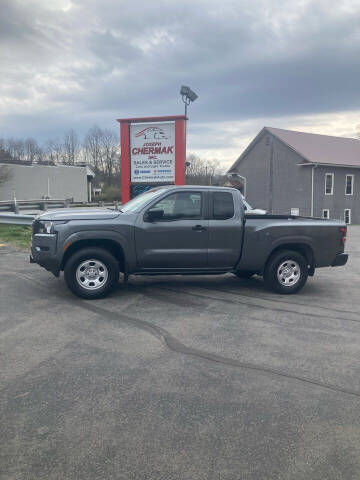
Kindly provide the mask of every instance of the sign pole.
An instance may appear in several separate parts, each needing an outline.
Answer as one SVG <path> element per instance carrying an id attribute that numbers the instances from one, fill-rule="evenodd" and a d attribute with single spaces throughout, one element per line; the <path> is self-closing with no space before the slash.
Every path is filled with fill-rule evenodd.
<path id="1" fill-rule="evenodd" d="M 185 173 L 186 151 L 186 128 L 185 119 L 179 119 L 175 121 L 175 185 L 185 185 Z"/>
<path id="2" fill-rule="evenodd" d="M 123 204 L 130 200 L 130 122 L 121 122 L 120 126 L 121 144 L 121 198 Z"/>

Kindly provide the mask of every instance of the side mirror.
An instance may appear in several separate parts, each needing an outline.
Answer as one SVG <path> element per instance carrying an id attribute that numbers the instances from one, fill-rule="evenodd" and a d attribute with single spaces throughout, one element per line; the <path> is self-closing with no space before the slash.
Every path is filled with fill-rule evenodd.
<path id="1" fill-rule="evenodd" d="M 149 209 L 146 214 L 145 219 L 147 221 L 152 222 L 158 220 L 159 220 L 163 217 L 164 213 L 164 210 L 160 209 Z"/>

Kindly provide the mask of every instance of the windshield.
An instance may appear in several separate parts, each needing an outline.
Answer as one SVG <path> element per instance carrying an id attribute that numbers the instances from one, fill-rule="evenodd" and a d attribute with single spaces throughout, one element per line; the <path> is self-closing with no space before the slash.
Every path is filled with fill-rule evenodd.
<path id="1" fill-rule="evenodd" d="M 121 207 L 121 212 L 135 212 L 141 210 L 145 206 L 153 199 L 167 191 L 167 188 L 157 187 L 139 195 L 134 198 Z"/>

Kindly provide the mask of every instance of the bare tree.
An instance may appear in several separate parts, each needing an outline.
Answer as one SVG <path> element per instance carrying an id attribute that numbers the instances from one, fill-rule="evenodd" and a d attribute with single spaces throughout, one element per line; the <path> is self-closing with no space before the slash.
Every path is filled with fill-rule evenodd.
<path id="1" fill-rule="evenodd" d="M 192 154 L 187 157 L 187 161 L 189 164 L 186 169 L 186 180 L 188 184 L 208 185 L 213 183 L 213 180 L 215 176 L 221 175 L 221 172 L 216 161 L 211 161 L 202 159 L 194 154 Z"/>
<path id="2" fill-rule="evenodd" d="M 44 154 L 46 159 L 48 163 L 54 164 L 58 164 L 62 162 L 63 158 L 63 149 L 61 141 L 57 139 L 53 139 L 55 140 L 48 140 L 45 144 L 43 148 Z"/>
<path id="3" fill-rule="evenodd" d="M 9 138 L 5 141 L 3 139 L 2 143 L 4 150 L 14 161 L 19 162 L 29 163 L 30 164 L 35 163 L 42 159 L 42 149 L 34 138 L 30 137 L 24 140 L 21 139 Z"/>
<path id="4" fill-rule="evenodd" d="M 63 141 L 63 146 L 62 159 L 64 164 L 70 165 L 74 165 L 77 157 L 79 153 L 80 143 L 76 132 L 74 129 L 70 129 L 64 134 Z"/>
<path id="5" fill-rule="evenodd" d="M 24 141 L 20 139 L 8 138 L 5 143 L 5 149 L 6 151 L 12 158 L 21 162 L 23 162 L 26 160 L 25 155 L 25 150 Z"/>
<path id="6" fill-rule="evenodd" d="M 7 166 L 3 165 L 1 166 L 0 167 L 0 186 L 6 183 L 10 179 L 12 175 L 11 171 Z"/>
<path id="7" fill-rule="evenodd" d="M 16 146 L 15 148 L 16 141 L 17 140 L 11 137 L 12 138 L 7 138 L 5 141 L 5 146 L 4 150 L 12 157 L 15 158 L 15 154 Z"/>
<path id="8" fill-rule="evenodd" d="M 30 137 L 26 139 L 25 139 L 23 143 L 24 144 L 25 160 L 26 162 L 31 164 L 34 163 L 38 162 L 42 160 L 42 150 L 35 139 Z"/>
<path id="9" fill-rule="evenodd" d="M 120 157 L 119 140 L 117 134 L 110 130 L 102 129 L 95 124 L 87 133 L 81 147 L 77 132 L 73 129 L 69 129 L 64 135 L 62 139 L 55 139 L 49 140 L 42 146 L 39 145 L 36 139 L 30 137 L 25 139 L 8 138 L 6 139 L 0 138 L 0 153 L 6 163 L 22 163 L 57 164 L 62 163 L 68 165 L 75 165 L 80 158 L 91 164 L 95 171 L 96 177 L 98 183 L 103 183 L 108 186 L 117 185 L 119 182 L 120 168 Z"/>
<path id="10" fill-rule="evenodd" d="M 93 166 L 99 182 L 103 182 L 107 185 L 112 185 L 114 182 L 114 176 L 118 176 L 120 171 L 119 140 L 116 134 L 112 131 L 107 129 L 103 130 L 96 125 L 94 125 L 87 133 L 84 140 L 83 145 L 85 160 Z"/>
<path id="11" fill-rule="evenodd" d="M 99 173 L 102 162 L 102 144 L 104 132 L 95 124 L 92 128 L 90 128 L 85 137 L 83 144 L 85 159 L 85 161 L 89 163 L 94 167 L 95 173 Z"/>
<path id="12" fill-rule="evenodd" d="M 105 177 L 107 180 L 108 185 L 111 185 L 114 173 L 117 168 L 117 164 L 119 164 L 119 142 L 117 137 L 115 133 L 109 130 L 104 130 L 101 143 L 102 151 L 102 160 Z"/>

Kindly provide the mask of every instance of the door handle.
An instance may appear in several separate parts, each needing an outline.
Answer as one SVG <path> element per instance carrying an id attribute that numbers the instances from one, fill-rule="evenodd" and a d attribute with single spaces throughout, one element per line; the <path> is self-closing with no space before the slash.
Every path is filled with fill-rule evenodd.
<path id="1" fill-rule="evenodd" d="M 205 231 L 206 229 L 206 227 L 204 227 L 201 225 L 197 225 L 193 227 L 192 226 L 192 230 L 199 231 L 197 232 Z"/>

